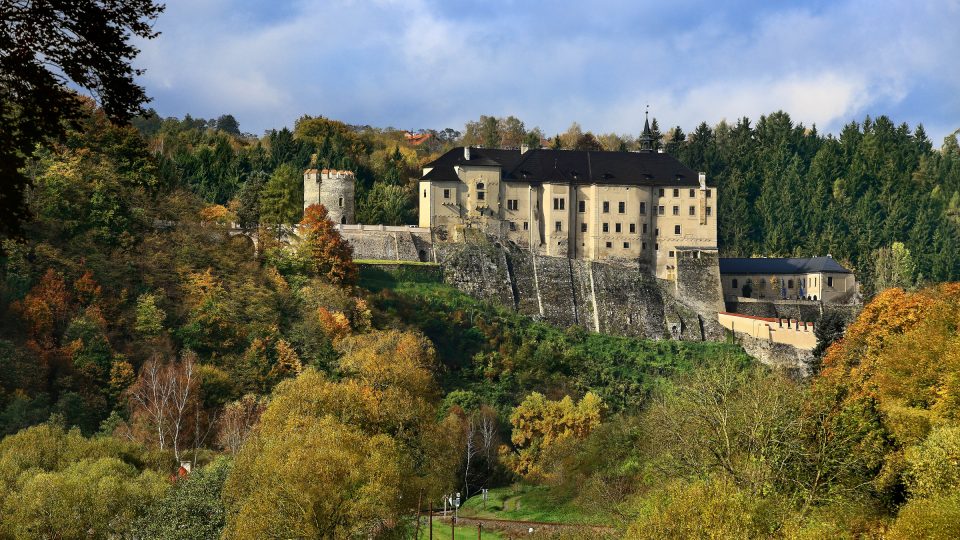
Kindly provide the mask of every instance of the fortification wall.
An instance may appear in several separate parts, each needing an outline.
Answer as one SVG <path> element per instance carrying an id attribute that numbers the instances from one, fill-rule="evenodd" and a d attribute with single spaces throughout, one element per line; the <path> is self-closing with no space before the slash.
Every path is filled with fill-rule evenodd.
<path id="1" fill-rule="evenodd" d="M 767 365 L 784 370 L 795 377 L 800 378 L 809 376 L 815 359 L 811 351 L 791 346 L 786 344 L 773 342 L 769 340 L 755 338 L 745 334 L 738 333 L 735 338 L 748 354 Z"/>
<path id="2" fill-rule="evenodd" d="M 824 310 L 840 312 L 847 323 L 854 321 L 863 305 L 849 304 L 833 304 L 810 301 L 786 301 L 782 300 L 774 301 L 728 301 L 722 311 L 758 317 L 783 318 L 812 322 L 818 321 Z"/>
<path id="3" fill-rule="evenodd" d="M 429 229 L 414 227 L 355 225 L 341 225 L 337 227 L 344 238 L 350 243 L 354 250 L 354 259 L 387 260 L 433 262 L 432 243 Z"/>
<path id="4" fill-rule="evenodd" d="M 718 273 L 695 286 L 693 275 L 688 276 L 684 291 L 710 295 L 714 297 L 691 299 L 679 294 L 675 282 L 658 280 L 637 266 L 532 254 L 511 244 L 471 239 L 465 242 L 435 244 L 436 255 L 443 268 L 445 281 L 474 296 L 512 308 L 523 314 L 561 326 L 578 325 L 597 332 L 661 339 L 673 337 L 688 340 L 721 339 L 725 335 L 716 320 L 716 305 L 722 305 Z M 706 259 L 698 263 L 708 267 L 711 263 Z"/>

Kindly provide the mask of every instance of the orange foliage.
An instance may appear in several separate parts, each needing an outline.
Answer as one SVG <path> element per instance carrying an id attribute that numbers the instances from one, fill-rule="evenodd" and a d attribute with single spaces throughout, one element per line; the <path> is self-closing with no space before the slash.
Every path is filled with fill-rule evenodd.
<path id="1" fill-rule="evenodd" d="M 328 216 L 328 210 L 322 205 L 311 205 L 304 212 L 304 217 L 300 224 L 302 239 L 300 246 L 301 253 L 308 261 L 314 273 L 336 284 L 352 284 L 356 282 L 358 275 L 358 270 L 352 259 L 353 251 L 349 243 L 343 239 Z"/>
<path id="2" fill-rule="evenodd" d="M 344 313 L 337 311 L 332 312 L 321 306 L 317 311 L 319 323 L 325 334 L 334 344 L 350 334 L 351 330 L 350 322 Z"/>
<path id="3" fill-rule="evenodd" d="M 830 347 L 824 361 L 824 369 L 817 383 L 821 389 L 833 389 L 836 396 L 849 400 L 863 398 L 875 400 L 884 417 L 884 423 L 897 440 L 905 444 L 920 440 L 933 425 L 942 420 L 960 420 L 960 285 L 952 282 L 909 294 L 900 289 L 889 289 L 878 295 L 848 328 L 845 337 Z"/>
<path id="4" fill-rule="evenodd" d="M 13 307 L 21 316 L 27 324 L 31 338 L 44 343 L 48 343 L 52 341 L 55 326 L 65 321 L 68 315 L 70 297 L 63 279 L 62 275 L 49 268 L 38 284 L 29 291 L 22 301 L 14 303 Z"/>
<path id="5" fill-rule="evenodd" d="M 91 271 L 87 270 L 81 277 L 74 282 L 74 291 L 79 302 L 84 305 L 89 305 L 97 302 L 100 298 L 102 293 L 102 289 L 93 278 Z"/>

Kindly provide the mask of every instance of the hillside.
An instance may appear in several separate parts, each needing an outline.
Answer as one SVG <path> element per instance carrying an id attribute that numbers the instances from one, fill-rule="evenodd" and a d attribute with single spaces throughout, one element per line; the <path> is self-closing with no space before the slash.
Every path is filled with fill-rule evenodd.
<path id="1" fill-rule="evenodd" d="M 52 148 L 38 151 L 28 168 L 35 182 L 28 199 L 33 214 L 24 241 L 4 240 L 0 272 L 0 492 L 0 537 L 23 537 L 42 529 L 70 537 L 116 537 L 140 530 L 151 537 L 252 538 L 267 535 L 402 537 L 413 533 L 418 512 L 456 491 L 470 497 L 489 487 L 498 507 L 485 513 L 473 497 L 464 510 L 475 517 L 583 524 L 635 538 L 710 534 L 749 537 L 954 535 L 957 520 L 956 409 L 958 300 L 956 284 L 880 292 L 823 358 L 823 373 L 804 383 L 754 364 L 735 343 L 643 339 L 592 332 L 581 326 L 557 327 L 442 285 L 440 269 L 430 264 L 382 264 L 352 260 L 349 248 L 318 206 L 305 212 L 296 247 L 278 243 L 280 224 L 251 228 L 259 247 L 231 234 L 232 210 L 208 200 L 178 174 L 164 176 L 165 160 L 135 128 L 113 126 L 97 109 L 89 108 L 83 122 Z M 311 518 L 291 509 L 311 507 Z"/>

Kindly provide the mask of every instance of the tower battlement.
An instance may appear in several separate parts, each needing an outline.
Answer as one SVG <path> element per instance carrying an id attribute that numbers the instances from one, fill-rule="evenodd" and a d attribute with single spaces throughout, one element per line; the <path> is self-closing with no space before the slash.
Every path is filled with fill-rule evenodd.
<path id="1" fill-rule="evenodd" d="M 355 224 L 355 186 L 356 180 L 354 171 L 345 170 L 309 168 L 304 171 L 304 209 L 313 204 L 321 204 L 325 206 L 330 220 L 336 223 L 345 224 Z"/>

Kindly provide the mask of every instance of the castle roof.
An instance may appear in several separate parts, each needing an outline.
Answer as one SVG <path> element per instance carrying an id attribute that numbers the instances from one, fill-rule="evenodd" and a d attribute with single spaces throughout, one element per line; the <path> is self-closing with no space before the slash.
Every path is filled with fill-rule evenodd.
<path id="1" fill-rule="evenodd" d="M 800 274 L 824 272 L 835 273 L 851 273 L 851 271 L 845 268 L 828 255 L 819 257 L 801 258 L 719 258 L 719 268 L 721 274 Z"/>
<path id="2" fill-rule="evenodd" d="M 668 154 L 658 153 L 532 149 L 528 151 L 478 148 L 470 147 L 470 160 L 465 159 L 463 146 L 447 152 L 426 166 L 433 168 L 421 179 L 439 181 L 459 181 L 455 168 L 462 166 L 489 166 L 502 168 L 502 179 L 509 181 L 585 184 L 664 186 L 680 186 L 699 187 L 698 174 Z"/>

